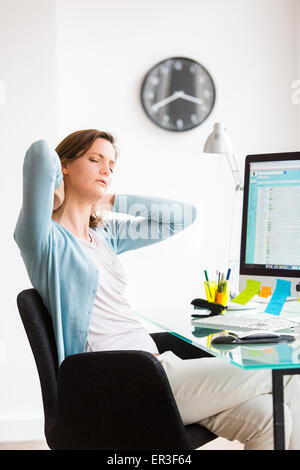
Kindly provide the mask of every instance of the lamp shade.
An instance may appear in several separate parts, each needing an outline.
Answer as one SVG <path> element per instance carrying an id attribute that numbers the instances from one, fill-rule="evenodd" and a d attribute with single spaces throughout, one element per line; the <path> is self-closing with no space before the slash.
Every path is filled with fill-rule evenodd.
<path id="1" fill-rule="evenodd" d="M 233 154 L 233 146 L 229 136 L 227 132 L 226 127 L 224 123 L 215 123 L 214 126 L 213 131 L 208 137 L 205 143 L 204 148 L 204 152 L 206 153 L 229 154 Z"/>

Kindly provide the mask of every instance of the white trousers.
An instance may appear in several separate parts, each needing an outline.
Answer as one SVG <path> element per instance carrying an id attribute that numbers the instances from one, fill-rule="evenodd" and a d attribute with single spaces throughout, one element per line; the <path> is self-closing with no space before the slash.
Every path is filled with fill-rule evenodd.
<path id="1" fill-rule="evenodd" d="M 216 358 L 205 358 L 182 360 L 171 351 L 167 351 L 157 357 L 165 370 L 181 416 L 184 424 L 199 423 L 221 437 L 231 440 L 237 440 L 244 444 L 245 450 L 274 450 L 273 437 L 273 420 L 272 379 L 271 370 L 267 369 L 251 370 L 245 370 L 222 359 Z M 286 448 L 300 450 L 300 380 L 298 375 L 284 376 L 284 398 L 285 436 Z"/>

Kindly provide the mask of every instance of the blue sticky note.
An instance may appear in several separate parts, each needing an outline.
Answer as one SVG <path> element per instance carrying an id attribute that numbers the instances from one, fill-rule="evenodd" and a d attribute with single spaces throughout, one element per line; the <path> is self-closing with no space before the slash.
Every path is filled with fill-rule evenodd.
<path id="1" fill-rule="evenodd" d="M 291 295 L 291 281 L 289 281 L 277 279 L 276 286 L 276 288 L 265 310 L 266 313 L 269 313 L 275 315 L 280 315 L 281 311 L 283 307 L 287 297 Z"/>

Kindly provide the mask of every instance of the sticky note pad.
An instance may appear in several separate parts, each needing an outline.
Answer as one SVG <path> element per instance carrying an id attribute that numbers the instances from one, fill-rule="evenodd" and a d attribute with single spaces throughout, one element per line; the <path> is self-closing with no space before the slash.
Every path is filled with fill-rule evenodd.
<path id="1" fill-rule="evenodd" d="M 276 288 L 265 310 L 266 313 L 269 313 L 275 315 L 280 315 L 280 313 L 283 307 L 287 297 L 291 295 L 291 281 L 289 281 L 277 279 L 276 284 Z"/>
<path id="2" fill-rule="evenodd" d="M 267 286 L 262 286 L 259 294 L 260 297 L 264 297 L 265 298 L 269 296 L 270 294 L 271 296 L 271 287 Z"/>
<path id="3" fill-rule="evenodd" d="M 246 288 L 234 299 L 232 299 L 232 302 L 239 303 L 237 304 L 245 305 L 256 295 L 260 292 L 260 281 L 247 280 Z"/>

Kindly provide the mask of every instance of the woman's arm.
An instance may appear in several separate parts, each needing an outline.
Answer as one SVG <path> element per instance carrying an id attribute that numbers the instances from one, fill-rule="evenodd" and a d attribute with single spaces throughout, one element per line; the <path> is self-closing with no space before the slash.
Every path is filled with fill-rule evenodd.
<path id="1" fill-rule="evenodd" d="M 60 160 L 56 152 L 50 148 L 46 141 L 40 140 L 31 145 L 26 153 L 23 166 L 23 202 L 14 233 L 14 238 L 16 242 L 21 250 L 29 250 L 36 249 L 48 240 L 48 237 L 53 209 L 54 195 L 55 188 L 58 188 L 62 184 L 63 178 Z"/>
<path id="2" fill-rule="evenodd" d="M 196 215 L 196 209 L 193 205 L 174 200 L 163 198 L 157 198 L 148 196 L 130 195 L 116 195 L 115 196 L 113 210 L 120 213 L 129 214 L 129 218 L 113 220 L 111 225 L 112 229 L 113 243 L 118 254 L 128 250 L 135 249 L 153 244 L 172 236 L 191 225 L 195 221 Z"/>

